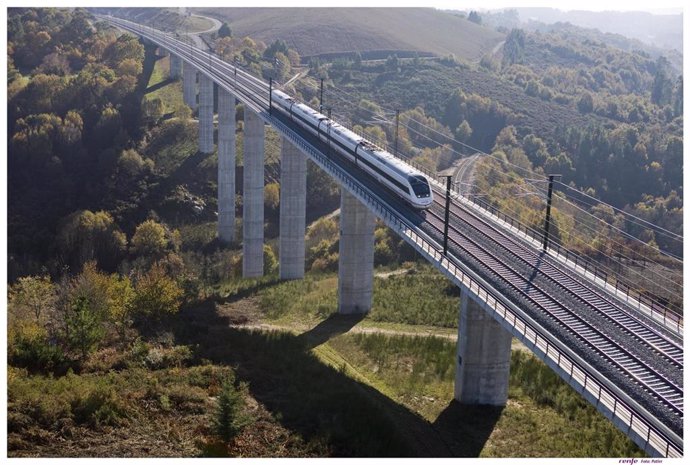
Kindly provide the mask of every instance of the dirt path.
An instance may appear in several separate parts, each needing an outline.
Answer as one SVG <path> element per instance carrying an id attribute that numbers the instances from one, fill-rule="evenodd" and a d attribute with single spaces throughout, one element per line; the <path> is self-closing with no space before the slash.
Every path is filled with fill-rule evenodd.
<path id="1" fill-rule="evenodd" d="M 294 334 L 299 334 L 310 332 L 312 336 L 318 338 L 318 334 L 320 323 L 315 326 L 297 323 L 287 324 L 261 322 L 262 314 L 257 298 L 252 297 L 220 306 L 218 310 L 220 314 L 228 318 L 231 327 L 244 329 L 252 331 L 267 331 L 288 332 Z M 373 326 L 364 326 L 356 324 L 352 326 L 343 325 L 346 329 L 339 334 L 379 334 L 393 336 L 426 337 L 436 337 L 452 341 L 457 341 L 457 331 L 446 332 L 442 329 L 429 328 L 405 330 L 384 328 Z M 512 341 L 512 350 L 530 351 L 516 339 Z"/>

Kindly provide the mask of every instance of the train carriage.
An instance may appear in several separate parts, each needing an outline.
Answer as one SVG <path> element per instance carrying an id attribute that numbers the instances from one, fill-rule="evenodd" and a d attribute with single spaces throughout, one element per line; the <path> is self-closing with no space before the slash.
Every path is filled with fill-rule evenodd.
<path id="1" fill-rule="evenodd" d="M 427 178 L 419 171 L 407 165 L 384 150 L 308 106 L 295 100 L 287 94 L 278 90 L 272 90 L 272 101 L 274 106 L 296 123 L 326 143 L 330 144 L 336 151 L 346 157 L 368 173 L 416 209 L 429 209 L 433 202 L 433 194 Z"/>

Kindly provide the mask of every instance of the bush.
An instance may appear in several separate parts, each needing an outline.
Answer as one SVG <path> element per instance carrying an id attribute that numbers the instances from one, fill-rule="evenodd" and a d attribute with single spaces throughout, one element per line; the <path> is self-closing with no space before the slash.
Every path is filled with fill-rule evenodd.
<path id="1" fill-rule="evenodd" d="M 124 408 L 117 396 L 114 387 L 103 381 L 99 381 L 94 387 L 83 395 L 76 395 L 70 401 L 70 408 L 74 419 L 77 423 L 88 424 L 93 426 L 112 425 L 117 424 L 120 418 L 124 416 Z"/>
<path id="2" fill-rule="evenodd" d="M 8 363 L 13 366 L 26 368 L 33 372 L 53 372 L 65 362 L 65 358 L 62 349 L 55 345 L 50 343 L 47 331 L 44 328 L 33 323 L 29 323 L 17 327 L 9 332 L 8 357 Z"/>
<path id="3" fill-rule="evenodd" d="M 96 427 L 116 424 L 128 415 L 124 402 L 117 394 L 123 390 L 117 385 L 115 376 L 96 377 L 91 375 L 81 376 L 69 372 L 66 376 L 58 378 L 39 376 L 10 378 L 8 384 L 8 396 L 9 402 L 8 411 L 12 411 L 15 416 L 26 415 L 43 427 L 53 429 L 71 421 Z"/>

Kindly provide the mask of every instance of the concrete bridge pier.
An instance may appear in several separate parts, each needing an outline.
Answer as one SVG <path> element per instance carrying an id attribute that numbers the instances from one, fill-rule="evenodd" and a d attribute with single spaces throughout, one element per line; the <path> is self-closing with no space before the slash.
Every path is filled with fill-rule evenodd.
<path id="1" fill-rule="evenodd" d="M 198 114 L 199 124 L 199 152 L 208 154 L 214 152 L 214 147 L 213 102 L 213 88 L 214 84 L 212 80 L 203 74 L 199 74 L 199 110 Z"/>
<path id="2" fill-rule="evenodd" d="M 244 146 L 243 199 L 243 278 L 263 276 L 264 200 L 264 124 L 258 115 L 245 107 L 244 118 Z"/>
<path id="3" fill-rule="evenodd" d="M 306 201 L 306 177 L 307 173 L 306 158 L 295 146 L 283 137 L 281 141 L 280 207 L 280 232 L 279 255 L 280 279 L 299 279 L 304 277 L 305 267 Z"/>
<path id="4" fill-rule="evenodd" d="M 196 110 L 197 106 L 196 93 L 197 95 L 197 70 L 192 65 L 185 61 L 183 63 L 183 102 L 192 109 L 192 111 Z"/>
<path id="5" fill-rule="evenodd" d="M 180 57 L 166 51 L 169 55 L 170 59 L 169 65 L 169 77 L 174 80 L 179 79 L 182 75 L 182 61 Z"/>
<path id="6" fill-rule="evenodd" d="M 236 147 L 235 96 L 220 87 L 218 93 L 218 236 L 222 241 L 231 242 L 235 241 L 235 177 Z"/>
<path id="7" fill-rule="evenodd" d="M 339 257 L 338 312 L 344 314 L 366 313 L 371 309 L 373 290 L 374 229 L 375 225 L 375 215 L 355 197 L 343 189 L 341 193 L 340 228 Z"/>
<path id="8" fill-rule="evenodd" d="M 507 402 L 511 352 L 511 334 L 504 330 L 498 322 L 475 302 L 468 297 L 468 293 L 463 289 L 461 296 L 461 302 L 459 316 L 455 386 L 454 395 L 455 399 L 464 404 L 480 404 L 502 406 Z"/>

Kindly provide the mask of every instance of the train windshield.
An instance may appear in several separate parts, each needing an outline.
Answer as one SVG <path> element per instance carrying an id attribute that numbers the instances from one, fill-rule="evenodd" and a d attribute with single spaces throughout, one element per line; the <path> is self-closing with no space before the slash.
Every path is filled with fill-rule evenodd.
<path id="1" fill-rule="evenodd" d="M 409 175 L 408 179 L 415 194 L 417 198 L 424 198 L 430 196 L 430 188 L 427 180 L 424 176 L 418 175 L 410 176 Z"/>

